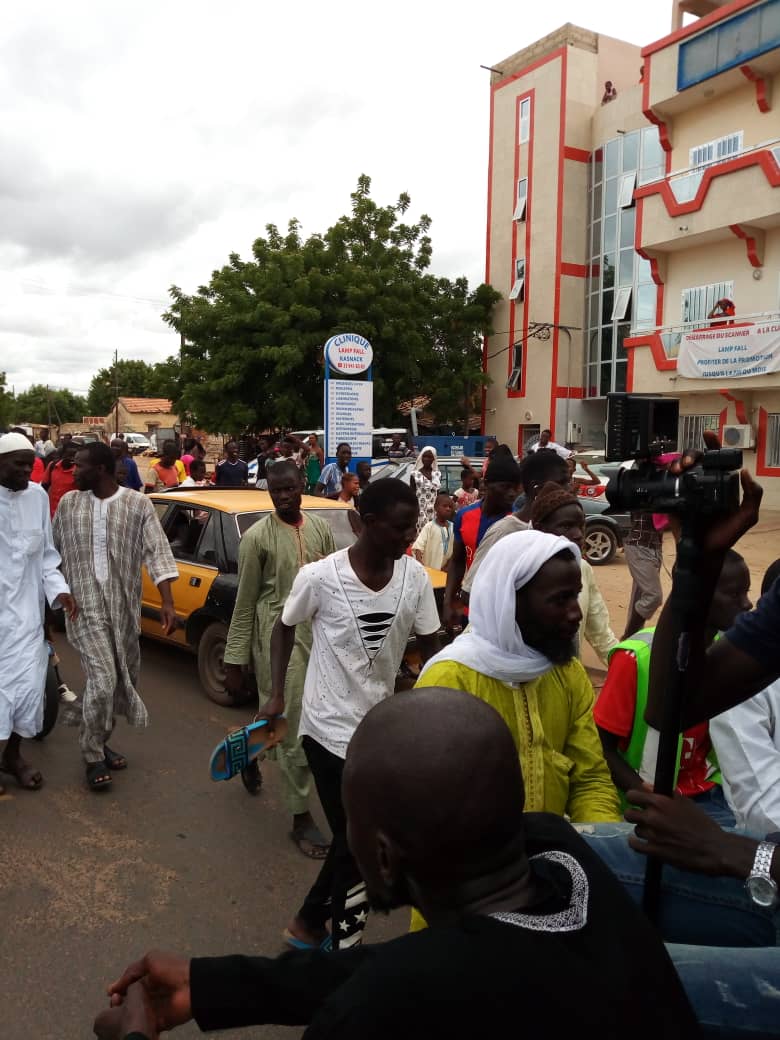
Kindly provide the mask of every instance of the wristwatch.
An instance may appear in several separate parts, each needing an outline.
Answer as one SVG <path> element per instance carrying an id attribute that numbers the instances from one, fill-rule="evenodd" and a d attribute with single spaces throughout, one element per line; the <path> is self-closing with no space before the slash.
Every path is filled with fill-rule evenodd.
<path id="1" fill-rule="evenodd" d="M 763 841 L 758 844 L 751 872 L 745 882 L 745 887 L 751 900 L 756 906 L 767 909 L 773 909 L 778 903 L 778 886 L 770 875 L 773 858 L 777 846 L 769 842 Z"/>

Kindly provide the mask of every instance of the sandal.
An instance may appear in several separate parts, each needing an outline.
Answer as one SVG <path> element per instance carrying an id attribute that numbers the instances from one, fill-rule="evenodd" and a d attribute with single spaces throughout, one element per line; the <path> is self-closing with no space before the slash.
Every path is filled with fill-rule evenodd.
<path id="1" fill-rule="evenodd" d="M 330 845 L 315 825 L 310 825 L 306 827 L 295 828 L 290 832 L 289 836 L 303 855 L 314 860 L 324 860 L 327 856 Z"/>
<path id="2" fill-rule="evenodd" d="M 213 781 L 228 780 L 245 770 L 261 752 L 277 745 L 286 735 L 287 726 L 286 719 L 281 717 L 271 720 L 265 718 L 233 731 L 215 748 L 210 761 L 210 774 Z M 273 722 L 272 730 L 268 729 L 269 720 Z"/>
<path id="3" fill-rule="evenodd" d="M 119 771 L 127 768 L 128 763 L 125 757 L 109 748 L 108 745 L 104 745 L 105 760 L 105 764 L 111 771 Z"/>
<path id="4" fill-rule="evenodd" d="M 110 787 L 113 781 L 111 774 L 105 761 L 100 761 L 86 764 L 86 775 L 87 783 L 91 790 L 98 791 Z"/>

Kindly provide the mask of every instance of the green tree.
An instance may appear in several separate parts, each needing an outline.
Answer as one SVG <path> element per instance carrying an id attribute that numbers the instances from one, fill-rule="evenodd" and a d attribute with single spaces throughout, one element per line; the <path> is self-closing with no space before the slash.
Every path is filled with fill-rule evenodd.
<path id="1" fill-rule="evenodd" d="M 301 428 L 320 424 L 323 416 L 323 345 L 331 335 L 351 330 L 371 340 L 375 354 L 374 393 L 376 422 L 390 422 L 400 401 L 433 391 L 441 377 L 440 364 L 455 360 L 462 379 L 483 384 L 478 339 L 488 329 L 492 307 L 499 294 L 485 286 L 469 294 L 465 278 L 453 283 L 426 273 L 431 260 L 430 219 L 424 215 L 412 224 L 404 220 L 411 201 L 404 193 L 395 205 L 379 206 L 370 196 L 370 179 L 363 175 L 351 197 L 351 210 L 324 233 L 302 238 L 299 222 L 291 219 L 285 236 L 272 224 L 253 246 L 253 260 L 244 262 L 236 253 L 193 296 L 171 287 L 172 305 L 163 318 L 184 337 L 176 405 L 208 430 L 225 431 L 276 424 Z M 446 407 L 459 415 L 463 411 L 464 385 L 462 381 Z"/>
<path id="2" fill-rule="evenodd" d="M 140 397 L 168 397 L 166 388 L 170 382 L 167 376 L 166 362 L 159 365 L 152 365 L 140 360 L 130 360 L 120 359 L 116 364 L 100 370 L 91 380 L 87 400 L 89 415 L 106 416 L 113 405 L 118 384 L 119 396 Z"/>
<path id="3" fill-rule="evenodd" d="M 6 372 L 0 372 L 0 429 L 3 429 L 12 423 L 14 406 L 13 401 L 13 396 L 7 392 L 6 377 Z"/>
<path id="4" fill-rule="evenodd" d="M 51 419 L 52 425 L 70 422 L 79 422 L 86 413 L 87 403 L 85 398 L 77 395 L 66 389 L 51 389 L 42 384 L 34 384 L 26 391 L 21 392 L 13 398 L 12 414 L 14 422 L 48 423 Z"/>

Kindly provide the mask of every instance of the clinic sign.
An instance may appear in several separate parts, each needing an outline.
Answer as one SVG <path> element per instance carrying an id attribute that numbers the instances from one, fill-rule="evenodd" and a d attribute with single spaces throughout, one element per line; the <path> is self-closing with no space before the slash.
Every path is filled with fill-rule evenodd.
<path id="1" fill-rule="evenodd" d="M 373 350 L 368 340 L 358 334 L 350 333 L 344 333 L 330 338 L 325 345 L 325 361 L 335 371 L 342 374 L 355 375 L 366 372 L 371 366 L 373 358 Z"/>
<path id="2" fill-rule="evenodd" d="M 372 373 L 373 351 L 370 342 L 359 334 L 346 332 L 333 336 L 326 342 L 324 350 L 325 374 L 324 388 L 325 452 L 328 461 L 335 461 L 337 445 L 342 442 L 350 443 L 354 459 L 370 459 L 372 454 L 373 407 L 373 390 Z"/>
<path id="3" fill-rule="evenodd" d="M 780 322 L 775 322 L 703 329 L 682 335 L 677 362 L 678 374 L 684 378 L 709 379 L 729 378 L 734 379 L 765 375 L 780 371 Z"/>

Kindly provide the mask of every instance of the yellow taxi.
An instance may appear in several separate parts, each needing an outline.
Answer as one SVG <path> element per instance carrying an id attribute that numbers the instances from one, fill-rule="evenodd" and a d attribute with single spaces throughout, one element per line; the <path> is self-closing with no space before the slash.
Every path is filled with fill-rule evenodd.
<path id="1" fill-rule="evenodd" d="M 189 487 L 155 493 L 150 496 L 176 560 L 180 578 L 171 585 L 178 624 L 172 636 L 164 636 L 159 628 L 161 597 L 144 569 L 143 578 L 141 629 L 145 636 L 181 647 L 197 654 L 199 679 L 207 696 L 221 705 L 233 705 L 233 699 L 225 690 L 223 657 L 227 634 L 236 598 L 239 543 L 242 536 L 253 524 L 274 509 L 268 492 L 248 488 L 234 489 Z M 357 512 L 347 504 L 319 497 L 303 496 L 302 509 L 308 514 L 316 515 L 330 524 L 337 549 L 346 548 L 355 541 L 360 522 Z M 440 607 L 446 576 L 442 571 L 428 570 Z"/>

